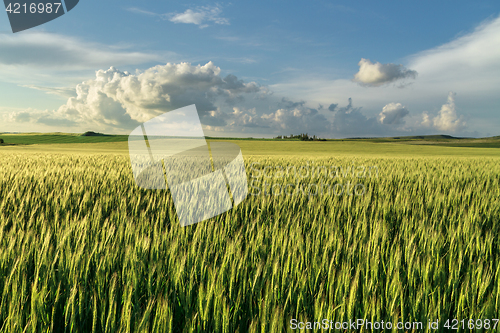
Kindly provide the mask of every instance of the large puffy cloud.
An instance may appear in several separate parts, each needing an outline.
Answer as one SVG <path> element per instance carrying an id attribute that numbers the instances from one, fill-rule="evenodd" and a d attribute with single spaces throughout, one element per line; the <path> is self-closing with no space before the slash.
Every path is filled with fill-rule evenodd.
<path id="1" fill-rule="evenodd" d="M 379 115 L 379 119 L 380 123 L 392 125 L 393 124 L 404 124 L 404 119 L 409 113 L 406 107 L 399 103 L 390 103 L 383 107 L 382 111 Z"/>
<path id="2" fill-rule="evenodd" d="M 170 64 L 156 66 L 137 74 L 132 74 L 120 71 L 113 67 L 107 70 L 97 70 L 95 79 L 89 80 L 76 86 L 76 97 L 72 97 L 56 111 L 51 112 L 50 120 L 54 122 L 58 119 L 68 123 L 89 126 L 100 130 L 115 131 L 130 129 L 145 121 L 164 112 L 194 104 L 203 117 L 211 117 L 209 112 L 218 110 L 217 104 L 229 106 L 244 101 L 244 94 L 257 98 L 267 94 L 267 90 L 252 82 L 248 83 L 244 82 L 233 75 L 222 77 L 220 68 L 210 62 L 205 65 L 194 66 L 188 63 Z M 31 112 L 31 122 L 38 122 L 48 118 L 46 114 Z"/>
<path id="3" fill-rule="evenodd" d="M 398 80 L 408 78 L 416 79 L 417 73 L 415 70 L 406 69 L 403 65 L 390 63 L 388 64 L 382 64 L 378 62 L 374 63 L 367 59 L 362 58 L 358 64 L 360 68 L 358 72 L 355 75 L 353 81 L 357 82 L 364 86 L 378 86 Z"/>
<path id="4" fill-rule="evenodd" d="M 423 119 L 422 124 L 426 126 L 433 126 L 437 129 L 441 131 L 450 132 L 456 132 L 465 128 L 466 124 L 462 116 L 459 117 L 456 112 L 455 99 L 456 93 L 450 92 L 448 96 L 447 102 L 441 108 L 436 117 L 434 117 L 431 122 L 431 118 L 427 112 L 423 112 Z"/>

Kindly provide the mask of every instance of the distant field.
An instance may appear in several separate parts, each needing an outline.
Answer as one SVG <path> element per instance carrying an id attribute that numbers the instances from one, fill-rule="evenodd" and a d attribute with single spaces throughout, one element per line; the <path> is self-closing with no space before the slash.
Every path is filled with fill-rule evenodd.
<path id="1" fill-rule="evenodd" d="M 335 142 L 354 142 L 377 143 L 386 143 L 416 145 L 431 145 L 455 147 L 499 148 L 500 148 L 500 136 L 495 137 L 474 139 L 470 138 L 457 138 L 441 135 L 433 135 L 429 136 L 417 136 L 384 138 L 371 138 L 329 139 L 326 141 L 306 142 L 302 142 L 297 139 L 265 139 L 243 138 L 220 138 L 208 137 L 209 140 L 219 140 L 241 142 L 245 141 L 256 142 L 279 142 L 283 143 L 296 142 L 315 144 L 324 144 Z M 55 133 L 41 134 L 37 133 L 29 134 L 0 134 L 0 138 L 3 138 L 7 144 L 27 145 L 40 144 L 59 144 L 82 143 L 124 142 L 128 140 L 128 135 L 111 135 L 83 136 L 79 134 Z"/>
<path id="2" fill-rule="evenodd" d="M 240 146 L 244 155 L 249 156 L 261 155 L 266 156 L 352 156 L 356 155 L 397 157 L 406 156 L 500 156 L 500 138 L 480 139 L 448 139 L 437 136 L 424 140 L 418 137 L 402 139 L 385 138 L 377 139 L 356 139 L 330 140 L 323 142 L 318 141 L 239 139 L 221 139 L 209 138 L 208 141 L 226 141 L 233 142 Z M 0 134 L 7 144 L 16 144 L 12 146 L 0 146 L 0 151 L 50 152 L 67 153 L 128 154 L 128 137 L 124 135 L 116 136 L 81 136 L 74 134 L 31 134 L 27 135 L 15 134 Z"/>

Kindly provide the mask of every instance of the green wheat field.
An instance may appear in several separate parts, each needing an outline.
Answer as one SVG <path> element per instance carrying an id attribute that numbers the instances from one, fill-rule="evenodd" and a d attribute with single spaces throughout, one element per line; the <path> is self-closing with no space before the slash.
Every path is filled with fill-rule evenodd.
<path id="1" fill-rule="evenodd" d="M 27 138 L 0 136 L 17 144 L 0 146 L 0 332 L 292 332 L 291 319 L 301 322 L 365 320 L 399 322 L 418 321 L 426 323 L 440 319 L 440 332 L 446 319 L 499 319 L 500 306 L 500 149 L 493 146 L 456 145 L 444 142 L 345 140 L 314 142 L 260 140 L 234 140 L 242 149 L 247 169 L 250 193 L 244 202 L 222 215 L 189 227 L 180 227 L 169 191 L 139 189 L 134 183 L 126 142 L 121 138 L 67 143 L 56 138 L 42 144 L 18 144 Z"/>

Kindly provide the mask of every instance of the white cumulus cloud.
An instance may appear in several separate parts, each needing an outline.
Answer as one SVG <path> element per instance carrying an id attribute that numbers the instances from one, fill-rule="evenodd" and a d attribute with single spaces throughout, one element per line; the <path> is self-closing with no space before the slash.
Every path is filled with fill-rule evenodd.
<path id="1" fill-rule="evenodd" d="M 405 68 L 403 65 L 390 63 L 389 64 L 373 63 L 368 59 L 362 58 L 358 64 L 360 68 L 359 70 L 355 75 L 353 81 L 365 86 L 380 86 L 400 79 L 411 78 L 415 79 L 417 75 L 416 71 Z"/>
<path id="2" fill-rule="evenodd" d="M 424 111 L 422 114 L 422 118 L 421 125 L 423 125 L 425 127 L 430 127 L 432 126 L 432 122 L 431 117 L 427 111 Z"/>
<path id="3" fill-rule="evenodd" d="M 196 103 L 198 111 L 204 116 L 209 117 L 209 112 L 218 110 L 218 105 L 231 105 L 235 103 L 244 101 L 244 95 L 248 94 L 256 98 L 263 94 L 267 94 L 267 90 L 252 82 L 244 82 L 232 74 L 222 78 L 220 68 L 210 62 L 206 64 L 194 66 L 188 63 L 169 64 L 152 67 L 143 72 L 136 74 L 121 71 L 113 67 L 107 70 L 98 70 L 94 79 L 86 81 L 76 86 L 76 96 L 69 98 L 65 104 L 55 111 L 34 112 L 17 112 L 10 115 L 10 120 L 37 123 L 47 119 L 46 123 L 64 122 L 69 125 L 86 125 L 104 131 L 117 131 L 129 129 L 162 113 Z"/>
<path id="4" fill-rule="evenodd" d="M 379 119 L 380 123 L 385 124 L 404 124 L 404 119 L 409 113 L 406 107 L 399 103 L 389 103 L 383 107 L 382 111 L 379 115 Z"/>
<path id="5" fill-rule="evenodd" d="M 458 130 L 463 129 L 466 125 L 462 118 L 457 116 L 455 104 L 455 93 L 449 92 L 447 103 L 443 105 L 437 115 L 433 120 L 433 124 L 436 129 L 448 132 L 455 132 Z"/>

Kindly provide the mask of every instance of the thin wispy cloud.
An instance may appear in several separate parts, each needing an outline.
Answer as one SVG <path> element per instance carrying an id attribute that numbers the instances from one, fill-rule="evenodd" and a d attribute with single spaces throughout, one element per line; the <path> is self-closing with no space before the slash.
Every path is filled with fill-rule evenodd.
<path id="1" fill-rule="evenodd" d="M 46 92 L 48 94 L 56 95 L 67 98 L 72 97 L 76 97 L 76 93 L 74 88 L 58 87 L 46 87 L 34 85 L 20 85 L 23 87 L 29 88 L 37 90 Z"/>
<path id="2" fill-rule="evenodd" d="M 208 27 L 210 24 L 227 25 L 231 24 L 227 18 L 222 17 L 222 7 L 219 3 L 213 6 L 199 6 L 185 10 L 184 12 L 175 12 L 158 14 L 153 12 L 135 7 L 130 7 L 126 9 L 129 11 L 135 13 L 158 17 L 165 20 L 175 23 L 193 24 L 203 28 Z"/>
<path id="3" fill-rule="evenodd" d="M 16 35 L 8 34 L 0 34 L 0 65 L 9 66 L 25 66 L 43 68 L 52 68 L 60 70 L 88 69 L 94 69 L 110 63 L 117 65 L 133 64 L 137 64 L 156 61 L 161 61 L 163 57 L 157 54 L 144 52 L 131 51 L 121 48 L 121 50 L 104 44 L 88 42 L 82 39 L 60 34 L 40 32 L 30 32 Z"/>
<path id="4" fill-rule="evenodd" d="M 159 14 L 149 11 L 145 10 L 135 7 L 130 7 L 125 9 L 128 11 L 134 13 L 143 14 L 151 16 L 160 16 Z"/>
<path id="5" fill-rule="evenodd" d="M 24 32 L 20 34 L 0 34 L 0 76 L 2 81 L 13 83 L 21 87 L 26 87 L 38 90 L 42 90 L 52 95 L 57 95 L 69 98 L 70 94 L 68 87 L 73 87 L 79 82 L 88 78 L 96 69 L 114 66 L 126 67 L 131 66 L 138 67 L 143 64 L 147 66 L 158 63 L 164 63 L 180 58 L 176 53 L 167 51 L 138 51 L 136 46 L 131 43 L 106 44 L 93 42 L 84 39 L 61 34 L 42 32 Z"/>
<path id="6" fill-rule="evenodd" d="M 234 43 L 247 47 L 251 48 L 262 47 L 264 44 L 261 37 L 253 35 L 248 35 L 244 36 L 215 36 L 212 38 L 219 40 L 229 43 Z"/>
<path id="7" fill-rule="evenodd" d="M 193 9 L 188 9 L 182 13 L 171 13 L 166 15 L 171 17 L 168 19 L 172 22 L 177 23 L 193 24 L 197 25 L 201 28 L 207 27 L 211 23 L 222 25 L 229 25 L 229 20 L 221 16 L 222 10 L 221 5 L 217 5 L 213 6 L 203 6 L 197 7 Z"/>
<path id="8" fill-rule="evenodd" d="M 242 40 L 242 38 L 241 37 L 233 36 L 217 36 L 214 38 L 221 40 L 229 42 L 238 42 Z"/>
<path id="9" fill-rule="evenodd" d="M 222 59 L 226 61 L 234 63 L 247 64 L 253 64 L 259 62 L 255 59 L 250 57 L 229 58 L 219 57 L 215 57 L 212 59 L 218 59 L 216 58 Z"/>
<path id="10" fill-rule="evenodd" d="M 432 49 L 417 53 L 409 58 L 409 66 L 419 72 L 419 80 L 429 81 L 427 86 L 432 90 L 447 84 L 453 84 L 453 88 L 446 88 L 450 90 L 458 90 L 484 94 L 487 90 L 497 95 L 500 64 L 500 17 L 495 18 L 487 20 L 476 27 L 472 32 Z"/>

